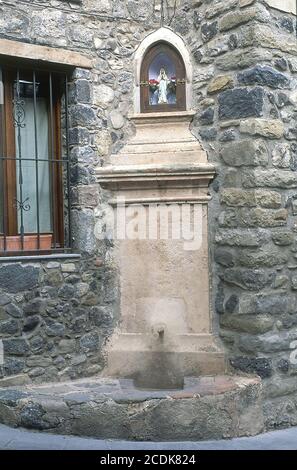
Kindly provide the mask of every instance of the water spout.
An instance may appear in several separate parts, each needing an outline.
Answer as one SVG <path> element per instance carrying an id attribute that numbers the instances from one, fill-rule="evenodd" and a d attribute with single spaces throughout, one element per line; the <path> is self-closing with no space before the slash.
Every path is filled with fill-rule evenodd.
<path id="1" fill-rule="evenodd" d="M 150 347 L 150 352 L 148 352 L 140 370 L 134 378 L 134 384 L 137 388 L 149 390 L 178 389 L 182 389 L 184 385 L 184 378 L 182 368 L 181 359 L 177 353 L 175 353 L 172 341 L 172 336 L 168 327 L 165 323 L 160 322 L 152 325 L 151 330 L 152 335 L 149 337 Z"/>
<path id="2" fill-rule="evenodd" d="M 166 327 L 167 326 L 163 323 L 158 323 L 160 324 L 157 324 L 152 327 L 152 331 L 154 338 L 158 339 L 162 341 L 163 341 L 165 333 Z"/>

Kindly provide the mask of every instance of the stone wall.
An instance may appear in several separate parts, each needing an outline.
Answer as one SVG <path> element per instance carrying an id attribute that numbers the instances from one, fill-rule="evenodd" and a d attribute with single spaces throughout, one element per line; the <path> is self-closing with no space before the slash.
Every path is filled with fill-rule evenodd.
<path id="1" fill-rule="evenodd" d="M 177 13 L 171 24 L 172 29 L 183 38 L 192 56 L 194 70 L 193 107 L 197 112 L 192 124 L 192 131 L 208 150 L 209 160 L 217 166 L 217 176 L 211 187 L 212 200 L 209 207 L 211 261 L 214 327 L 220 333 L 234 369 L 238 372 L 259 374 L 263 379 L 268 427 L 297 424 L 297 396 L 296 367 L 289 362 L 290 342 L 297 338 L 296 294 L 297 284 L 296 239 L 297 187 L 296 102 L 297 46 L 294 16 L 268 7 L 266 3 L 259 0 L 190 1 L 179 1 Z M 107 162 L 111 152 L 118 152 L 134 130 L 127 117 L 133 102 L 133 53 L 143 38 L 160 26 L 159 6 L 148 8 L 148 1 L 86 0 L 78 3 L 38 0 L 10 1 L 0 4 L 0 37 L 77 51 L 88 55 L 94 62 L 93 71 L 78 69 L 74 72 L 71 93 L 71 125 L 70 136 L 72 168 L 74 245 L 83 259 L 66 263 L 58 261 L 29 264 L 1 264 L 1 331 L 8 363 L 4 365 L 4 375 L 28 373 L 32 380 L 50 380 L 98 372 L 104 363 L 101 352 L 104 340 L 116 325 L 117 281 L 110 255 L 112 242 L 96 242 L 93 230 L 96 220 L 104 216 L 105 198 L 95 184 L 94 169 L 97 164 Z M 33 285 L 23 284 L 7 284 L 9 271 L 25 279 L 32 279 Z"/>
<path id="2" fill-rule="evenodd" d="M 297 156 L 296 135 L 296 60 L 297 48 L 295 24 L 296 18 L 269 8 L 262 2 L 230 1 L 221 3 L 217 2 L 197 14 L 202 45 L 193 53 L 200 66 L 196 68 L 196 96 L 199 100 L 198 111 L 193 124 L 193 131 L 209 151 L 209 157 L 218 167 L 217 177 L 211 188 L 212 200 L 209 207 L 211 233 L 213 308 L 219 318 L 219 332 L 228 352 L 231 366 L 238 372 L 259 374 L 263 380 L 266 419 L 268 427 L 283 426 L 297 423 L 297 397 L 296 366 L 290 362 L 291 344 L 297 337 L 297 317 L 296 290 L 297 286 L 296 239 Z"/>
<path id="3" fill-rule="evenodd" d="M 99 258 L 82 260 L 44 261 L 40 263 L 12 263 L 0 265 L 0 332 L 4 348 L 4 364 L 0 369 L 1 385 L 20 384 L 31 382 L 58 381 L 96 374 L 101 371 L 104 360 L 102 356 L 102 346 L 114 329 L 114 311 L 111 307 L 115 293 L 109 281 L 110 273 Z"/>

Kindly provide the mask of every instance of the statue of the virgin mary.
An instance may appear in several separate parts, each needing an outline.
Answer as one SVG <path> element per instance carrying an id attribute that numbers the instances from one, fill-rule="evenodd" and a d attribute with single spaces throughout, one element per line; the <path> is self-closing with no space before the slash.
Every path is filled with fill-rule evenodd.
<path id="1" fill-rule="evenodd" d="M 167 94 L 167 88 L 168 84 L 170 81 L 167 76 L 166 72 L 164 68 L 162 68 L 161 67 L 160 72 L 158 79 L 159 84 L 158 95 L 158 104 L 166 104 L 168 103 Z"/>

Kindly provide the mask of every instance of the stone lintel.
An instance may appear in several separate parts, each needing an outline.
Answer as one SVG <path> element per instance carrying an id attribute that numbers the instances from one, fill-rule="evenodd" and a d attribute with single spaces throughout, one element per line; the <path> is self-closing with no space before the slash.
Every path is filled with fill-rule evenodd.
<path id="1" fill-rule="evenodd" d="M 4 39 L 0 39 L 0 58 L 3 57 L 17 59 L 37 61 L 43 64 L 55 64 L 66 67 L 76 67 L 90 69 L 92 68 L 92 60 L 85 56 L 77 52 L 63 49 L 26 43 Z"/>

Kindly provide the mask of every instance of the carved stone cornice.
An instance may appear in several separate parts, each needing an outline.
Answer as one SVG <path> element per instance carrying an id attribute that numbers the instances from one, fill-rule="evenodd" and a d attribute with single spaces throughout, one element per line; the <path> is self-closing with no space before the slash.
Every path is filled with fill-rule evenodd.
<path id="1" fill-rule="evenodd" d="M 197 140 L 190 131 L 189 126 L 194 114 L 193 110 L 183 112 L 139 114 L 130 117 L 135 125 L 136 133 L 121 150 L 118 154 L 112 156 L 109 164 L 104 167 L 98 167 L 96 171 L 98 182 L 105 188 L 116 191 L 121 195 L 129 196 L 130 200 L 142 202 L 146 201 L 169 201 L 178 200 L 182 201 L 207 200 L 207 188 L 215 173 L 215 167 L 207 161 L 207 155 Z M 155 192 L 152 194 L 148 194 L 150 190 Z"/>

